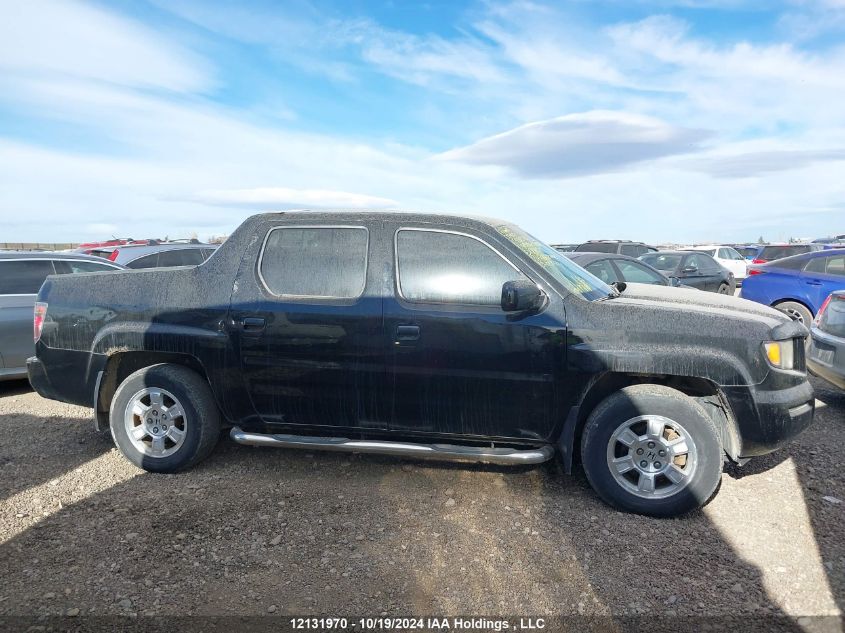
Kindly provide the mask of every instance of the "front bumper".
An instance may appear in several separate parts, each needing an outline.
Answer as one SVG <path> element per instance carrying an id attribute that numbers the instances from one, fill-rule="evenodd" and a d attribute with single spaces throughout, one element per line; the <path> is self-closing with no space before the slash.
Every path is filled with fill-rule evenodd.
<path id="1" fill-rule="evenodd" d="M 828 334 L 814 327 L 811 331 L 811 343 L 807 353 L 807 368 L 812 374 L 822 378 L 842 389 L 845 389 L 845 339 Z"/>
<path id="2" fill-rule="evenodd" d="M 802 382 L 790 387 L 774 388 L 768 383 L 775 382 L 770 379 L 758 385 L 738 387 L 723 387 L 723 391 L 728 401 L 734 416 L 739 437 L 739 445 L 738 458 L 746 458 L 767 454 L 780 448 L 805 429 L 812 423 L 815 409 L 815 394 L 809 381 L 805 378 Z"/>

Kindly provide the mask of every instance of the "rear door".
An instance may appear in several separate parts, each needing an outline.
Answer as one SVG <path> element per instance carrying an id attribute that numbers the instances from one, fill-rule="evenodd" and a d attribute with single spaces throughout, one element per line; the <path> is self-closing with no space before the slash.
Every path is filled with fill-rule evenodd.
<path id="1" fill-rule="evenodd" d="M 18 369 L 25 370 L 26 359 L 34 354 L 33 331 L 33 312 L 36 295 L 47 276 L 56 273 L 52 263 L 49 259 L 21 259 L 19 260 L 0 260 L 0 352 L 5 370 Z"/>
<path id="2" fill-rule="evenodd" d="M 241 372 L 256 415 L 266 424 L 311 428 L 334 433 L 366 428 L 386 429 L 387 421 L 383 406 L 385 395 L 385 345 L 382 315 L 382 280 L 386 272 L 373 259 L 380 237 L 380 223 L 352 223 L 327 226 L 289 223 L 268 228 L 257 262 L 245 263 L 251 270 L 242 269 L 232 295 L 230 317 L 234 344 L 239 351 Z"/>
<path id="3" fill-rule="evenodd" d="M 813 313 L 817 312 L 823 302 L 833 291 L 845 289 L 845 256 L 838 255 L 829 257 L 816 257 L 812 259 L 801 273 L 801 281 Z"/>
<path id="4" fill-rule="evenodd" d="M 529 277 L 485 237 L 462 229 L 446 230 L 397 224 L 389 226 L 393 235 L 396 275 L 394 293 L 385 299 L 385 327 L 392 351 L 388 359 L 388 376 L 392 388 L 390 428 L 404 435 L 420 433 L 427 435 L 473 437 L 514 437 L 525 440 L 547 439 L 560 415 L 555 409 L 556 350 L 555 335 L 548 327 L 550 319 L 543 314 L 517 317 L 501 311 L 502 284 Z"/>

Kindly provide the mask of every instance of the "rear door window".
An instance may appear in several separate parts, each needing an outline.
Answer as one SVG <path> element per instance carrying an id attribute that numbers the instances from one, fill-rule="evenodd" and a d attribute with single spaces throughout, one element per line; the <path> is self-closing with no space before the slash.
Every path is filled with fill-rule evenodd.
<path id="1" fill-rule="evenodd" d="M 134 259 L 126 264 L 127 268 L 139 269 L 154 268 L 158 266 L 158 261 L 159 253 L 155 253 Z"/>
<path id="2" fill-rule="evenodd" d="M 636 257 L 642 254 L 643 251 L 641 251 L 639 246 L 634 244 L 622 244 L 621 249 L 621 254 L 632 257 Z"/>
<path id="3" fill-rule="evenodd" d="M 487 244 L 471 236 L 455 233 L 409 229 L 400 229 L 396 235 L 397 275 L 400 295 L 408 301 L 432 303 L 501 306 L 502 285 L 508 281 L 528 279 Z"/>
<path id="4" fill-rule="evenodd" d="M 201 249 L 175 249 L 159 252 L 158 267 L 187 266 L 195 266 L 201 264 L 205 259 Z"/>
<path id="5" fill-rule="evenodd" d="M 269 232 L 259 261 L 259 274 L 267 289 L 274 295 L 292 297 L 309 297 L 331 299 L 353 299 L 362 295 L 365 287 L 368 252 L 369 232 L 363 227 L 276 227 Z"/>
<path id="6" fill-rule="evenodd" d="M 825 271 L 827 274 L 841 277 L 845 277 L 845 257 L 840 256 L 838 257 L 833 257 L 827 258 L 826 270 Z"/>
<path id="7" fill-rule="evenodd" d="M 33 260 L 0 261 L 0 294 L 4 295 L 17 294 L 37 294 L 46 277 L 55 273 L 52 262 L 48 260 Z"/>
<path id="8" fill-rule="evenodd" d="M 55 269 L 57 274 L 69 274 L 91 272 L 113 271 L 118 270 L 113 266 L 85 260 L 54 260 Z"/>
<path id="9" fill-rule="evenodd" d="M 826 267 L 826 258 L 822 257 L 816 257 L 808 261 L 804 269 L 805 271 L 815 273 L 825 273 Z"/>

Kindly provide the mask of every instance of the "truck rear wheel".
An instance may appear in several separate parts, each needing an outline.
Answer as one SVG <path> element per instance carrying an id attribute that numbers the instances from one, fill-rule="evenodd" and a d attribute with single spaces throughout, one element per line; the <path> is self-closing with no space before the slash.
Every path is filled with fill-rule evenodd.
<path id="1" fill-rule="evenodd" d="M 117 389 L 110 406 L 110 428 L 114 442 L 127 459 L 146 471 L 168 473 L 189 468 L 209 455 L 219 438 L 220 430 L 219 412 L 207 382 L 195 372 L 187 368 L 170 364 L 158 364 L 138 370 L 126 378 Z"/>
<path id="2" fill-rule="evenodd" d="M 676 516 L 703 506 L 713 495 L 720 481 L 722 464 L 722 452 L 716 428 L 704 410 L 693 400 L 679 391 L 659 385 L 636 385 L 621 389 L 601 402 L 589 416 L 582 435 L 581 457 L 588 480 L 602 499 L 620 510 L 660 517 Z"/>

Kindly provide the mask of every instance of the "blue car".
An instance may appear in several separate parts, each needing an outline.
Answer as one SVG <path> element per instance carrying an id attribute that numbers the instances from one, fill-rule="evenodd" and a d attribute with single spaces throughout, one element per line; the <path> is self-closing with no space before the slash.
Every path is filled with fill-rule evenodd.
<path id="1" fill-rule="evenodd" d="M 845 248 L 811 252 L 781 259 L 766 264 L 750 266 L 747 277 L 742 286 L 740 297 L 777 308 L 803 323 L 808 327 L 827 297 L 834 291 L 845 289 Z"/>
<path id="2" fill-rule="evenodd" d="M 760 245 L 733 245 L 733 248 L 737 251 L 747 260 L 751 261 L 755 259 L 762 249 L 764 247 Z"/>

